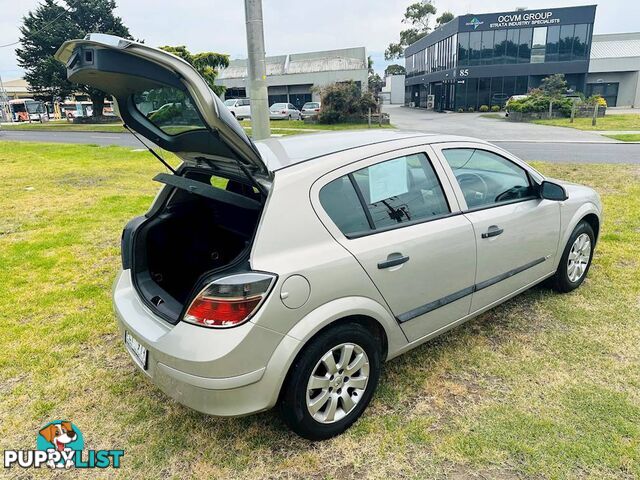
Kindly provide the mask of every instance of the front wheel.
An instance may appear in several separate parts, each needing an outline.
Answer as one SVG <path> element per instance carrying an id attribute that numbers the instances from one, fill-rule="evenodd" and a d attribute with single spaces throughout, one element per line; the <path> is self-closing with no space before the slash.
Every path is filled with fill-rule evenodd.
<path id="1" fill-rule="evenodd" d="M 567 243 L 556 272 L 552 280 L 552 284 L 557 291 L 565 293 L 569 292 L 579 287 L 585 279 L 591 264 L 595 242 L 595 236 L 592 228 L 590 224 L 583 220 L 576 227 L 572 233 Z"/>
<path id="2" fill-rule="evenodd" d="M 380 373 L 381 357 L 381 347 L 379 341 L 364 326 L 354 323 L 339 325 L 319 334 L 302 352 L 291 367 L 290 374 L 284 388 L 280 406 L 281 415 L 287 425 L 298 435 L 311 440 L 322 440 L 330 438 L 343 432 L 357 420 L 366 408 L 371 399 L 377 385 Z"/>

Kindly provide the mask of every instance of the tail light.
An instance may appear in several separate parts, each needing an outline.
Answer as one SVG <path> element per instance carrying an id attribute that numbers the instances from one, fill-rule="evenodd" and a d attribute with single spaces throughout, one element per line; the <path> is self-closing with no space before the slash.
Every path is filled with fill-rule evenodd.
<path id="1" fill-rule="evenodd" d="M 318 112 L 321 110 L 318 108 L 316 108 L 315 111 Z"/>
<path id="2" fill-rule="evenodd" d="M 226 328 L 239 325 L 247 321 L 259 308 L 269 293 L 277 277 L 275 274 L 252 272 L 223 277 L 214 281 L 201 290 L 191 303 L 183 319 L 187 322 L 211 328 Z"/>
<path id="3" fill-rule="evenodd" d="M 285 114 L 288 112 L 285 110 L 284 110 L 280 113 Z"/>

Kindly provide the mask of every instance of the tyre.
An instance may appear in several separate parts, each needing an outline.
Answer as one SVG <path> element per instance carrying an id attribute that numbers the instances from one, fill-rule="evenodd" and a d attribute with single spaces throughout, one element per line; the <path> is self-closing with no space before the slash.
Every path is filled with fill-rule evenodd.
<path id="1" fill-rule="evenodd" d="M 382 350 L 379 340 L 361 324 L 347 323 L 329 329 L 321 333 L 306 346 L 292 366 L 284 387 L 279 407 L 282 418 L 293 431 L 302 437 L 311 440 L 322 440 L 330 438 L 343 432 L 357 420 L 369 404 L 379 380 Z"/>
<path id="2" fill-rule="evenodd" d="M 552 278 L 552 285 L 557 291 L 565 293 L 569 292 L 579 287 L 586 277 L 592 260 L 595 242 L 595 236 L 592 228 L 590 224 L 583 220 L 576 227 L 572 233 L 566 245 L 555 274 Z"/>

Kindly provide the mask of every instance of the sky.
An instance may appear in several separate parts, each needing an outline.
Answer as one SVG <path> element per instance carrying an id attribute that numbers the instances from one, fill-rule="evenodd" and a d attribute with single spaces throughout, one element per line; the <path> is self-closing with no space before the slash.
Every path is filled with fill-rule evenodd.
<path id="1" fill-rule="evenodd" d="M 274 55 L 361 46 L 365 46 L 373 59 L 376 71 L 381 74 L 385 68 L 384 51 L 389 43 L 398 41 L 399 30 L 407 27 L 401 21 L 405 9 L 413 0 L 263 0 L 266 55 Z M 117 0 L 116 14 L 121 16 L 135 38 L 144 39 L 147 44 L 155 46 L 168 45 L 186 45 L 192 52 L 211 51 L 230 54 L 232 58 L 246 58 L 246 43 L 243 2 L 239 0 Z M 485 0 L 481 2 L 466 0 L 434 0 L 438 12 L 450 11 L 456 15 L 509 11 L 519 7 L 534 9 L 582 5 L 595 3 L 588 0 Z M 594 33 L 640 32 L 637 20 L 640 16 L 640 0 L 606 0 L 598 2 Z M 40 0 L 0 0 L 0 46 L 17 41 L 19 37 L 19 27 L 25 14 L 36 7 Z M 15 46 L 0 48 L 0 75 L 4 81 L 21 77 L 22 72 L 16 61 Z"/>

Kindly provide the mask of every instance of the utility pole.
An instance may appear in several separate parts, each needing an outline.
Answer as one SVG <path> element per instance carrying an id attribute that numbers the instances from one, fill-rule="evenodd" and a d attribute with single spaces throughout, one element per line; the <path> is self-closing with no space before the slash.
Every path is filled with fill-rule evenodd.
<path id="1" fill-rule="evenodd" d="M 263 23 L 262 6 L 261 0 L 245 0 L 246 32 L 247 37 L 249 94 L 251 105 L 251 114 L 252 136 L 255 140 L 270 138 L 268 95 L 266 81 L 266 68 Z"/>
<path id="2" fill-rule="evenodd" d="M 13 121 L 12 114 L 8 110 L 8 98 L 6 94 L 2 80 L 0 75 L 0 118 L 4 119 L 4 118 L 8 116 L 9 121 Z"/>

